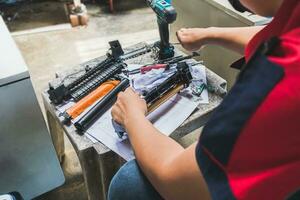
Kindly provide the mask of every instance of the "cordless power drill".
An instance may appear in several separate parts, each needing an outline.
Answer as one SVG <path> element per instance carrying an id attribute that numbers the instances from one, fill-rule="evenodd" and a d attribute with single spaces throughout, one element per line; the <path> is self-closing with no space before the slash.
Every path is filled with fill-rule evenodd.
<path id="1" fill-rule="evenodd" d="M 159 27 L 160 40 L 157 44 L 160 50 L 159 53 L 159 59 L 166 59 L 174 56 L 174 48 L 169 42 L 169 24 L 173 23 L 176 20 L 177 14 L 174 8 L 171 4 L 171 0 L 147 0 L 147 4 L 151 7 L 156 14 L 157 16 L 158 27 Z"/>

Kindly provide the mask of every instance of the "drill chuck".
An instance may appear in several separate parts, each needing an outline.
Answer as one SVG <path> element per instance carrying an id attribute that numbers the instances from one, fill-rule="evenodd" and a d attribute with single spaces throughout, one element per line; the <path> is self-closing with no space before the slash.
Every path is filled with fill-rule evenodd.
<path id="1" fill-rule="evenodd" d="M 156 14 L 159 19 L 160 20 L 167 24 L 171 24 L 172 23 L 176 20 L 177 16 L 177 14 L 174 8 L 170 3 L 170 1 L 166 0 L 147 0 L 148 5 L 151 7 Z"/>

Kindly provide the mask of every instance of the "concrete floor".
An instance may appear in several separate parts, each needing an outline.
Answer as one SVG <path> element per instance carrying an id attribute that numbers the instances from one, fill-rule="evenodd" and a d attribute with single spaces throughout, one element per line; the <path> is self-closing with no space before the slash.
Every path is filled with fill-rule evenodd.
<path id="1" fill-rule="evenodd" d="M 51 25 L 55 25 L 69 22 L 65 13 L 65 8 L 64 4 L 59 2 L 55 3 L 46 1 L 44 2 L 40 1 L 39 3 L 31 3 L 25 2 L 20 5 L 16 6 L 0 7 L 0 10 L 4 13 L 3 17 L 6 21 L 10 31 L 13 32 L 22 30 L 26 30 L 36 28 L 45 27 Z"/>
<path id="2" fill-rule="evenodd" d="M 156 17 L 151 9 L 147 8 L 140 0 L 133 0 L 129 1 L 115 0 L 116 9 L 116 13 L 112 14 L 108 12 L 108 8 L 105 4 L 95 5 L 87 5 L 90 18 L 88 27 L 70 28 L 62 30 L 53 31 L 30 34 L 15 34 L 14 38 L 25 59 L 31 75 L 31 79 L 41 107 L 43 108 L 41 96 L 41 92 L 47 89 L 48 82 L 55 77 L 55 72 L 68 69 L 83 62 L 104 54 L 108 48 L 107 42 L 112 40 L 119 39 L 123 46 L 128 46 L 143 41 L 152 40 L 158 38 L 158 34 L 156 22 Z M 54 199 L 58 200 L 62 199 L 66 200 L 70 199 L 83 200 L 87 198 L 80 165 L 76 154 L 67 138 L 65 138 L 66 154 L 65 159 L 62 165 L 66 179 L 66 183 L 61 187 L 42 196 L 36 199 Z M 17 20 L 9 23 L 10 29 L 20 31 L 26 29 L 49 25 L 54 25 L 58 22 L 63 23 L 62 14 L 60 9 L 54 9 L 61 7 L 62 3 L 56 2 L 42 2 L 34 4 L 34 10 L 38 12 L 25 15 L 19 10 L 19 16 L 23 16 L 22 20 Z M 190 138 L 183 138 L 181 141 L 185 147 L 198 138 L 199 130 L 192 134 Z M 31 14 L 32 15 L 40 16 L 37 22 Z M 30 10 L 30 6 L 27 6 L 26 10 Z M 54 15 L 61 16 L 61 18 L 54 17 Z M 52 15 L 48 14 L 51 9 Z"/>

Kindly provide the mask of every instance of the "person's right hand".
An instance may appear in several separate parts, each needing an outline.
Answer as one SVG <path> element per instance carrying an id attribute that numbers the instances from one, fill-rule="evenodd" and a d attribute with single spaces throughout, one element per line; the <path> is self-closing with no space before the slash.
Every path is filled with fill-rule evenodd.
<path id="1" fill-rule="evenodd" d="M 197 51 L 203 46 L 207 44 L 209 36 L 209 28 L 183 28 L 176 32 L 176 33 L 178 40 L 184 48 L 188 51 Z"/>
<path id="2" fill-rule="evenodd" d="M 118 123 L 122 125 L 126 128 L 127 123 L 126 122 L 134 120 L 134 118 L 144 118 L 147 112 L 147 106 L 145 100 L 140 98 L 140 96 L 131 88 L 127 88 L 124 92 L 120 92 L 117 99 L 116 103 L 113 105 L 111 113 L 114 120 Z"/>

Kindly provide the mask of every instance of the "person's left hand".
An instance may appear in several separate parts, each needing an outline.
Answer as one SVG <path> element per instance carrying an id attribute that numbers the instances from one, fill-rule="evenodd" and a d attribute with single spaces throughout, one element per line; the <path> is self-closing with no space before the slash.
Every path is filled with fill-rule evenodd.
<path id="1" fill-rule="evenodd" d="M 188 51 L 197 51 L 203 46 L 209 43 L 209 39 L 214 32 L 213 28 L 182 28 L 176 32 L 176 35 L 178 40 L 181 44 L 183 48 L 184 48 Z"/>
<path id="2" fill-rule="evenodd" d="M 112 116 L 115 121 L 122 125 L 126 127 L 127 122 L 133 119 L 133 120 L 137 117 L 145 117 L 145 116 L 147 112 L 147 106 L 145 100 L 141 98 L 140 97 L 132 88 L 127 88 L 124 92 L 120 92 L 118 95 L 117 101 L 116 102 L 112 108 Z"/>

